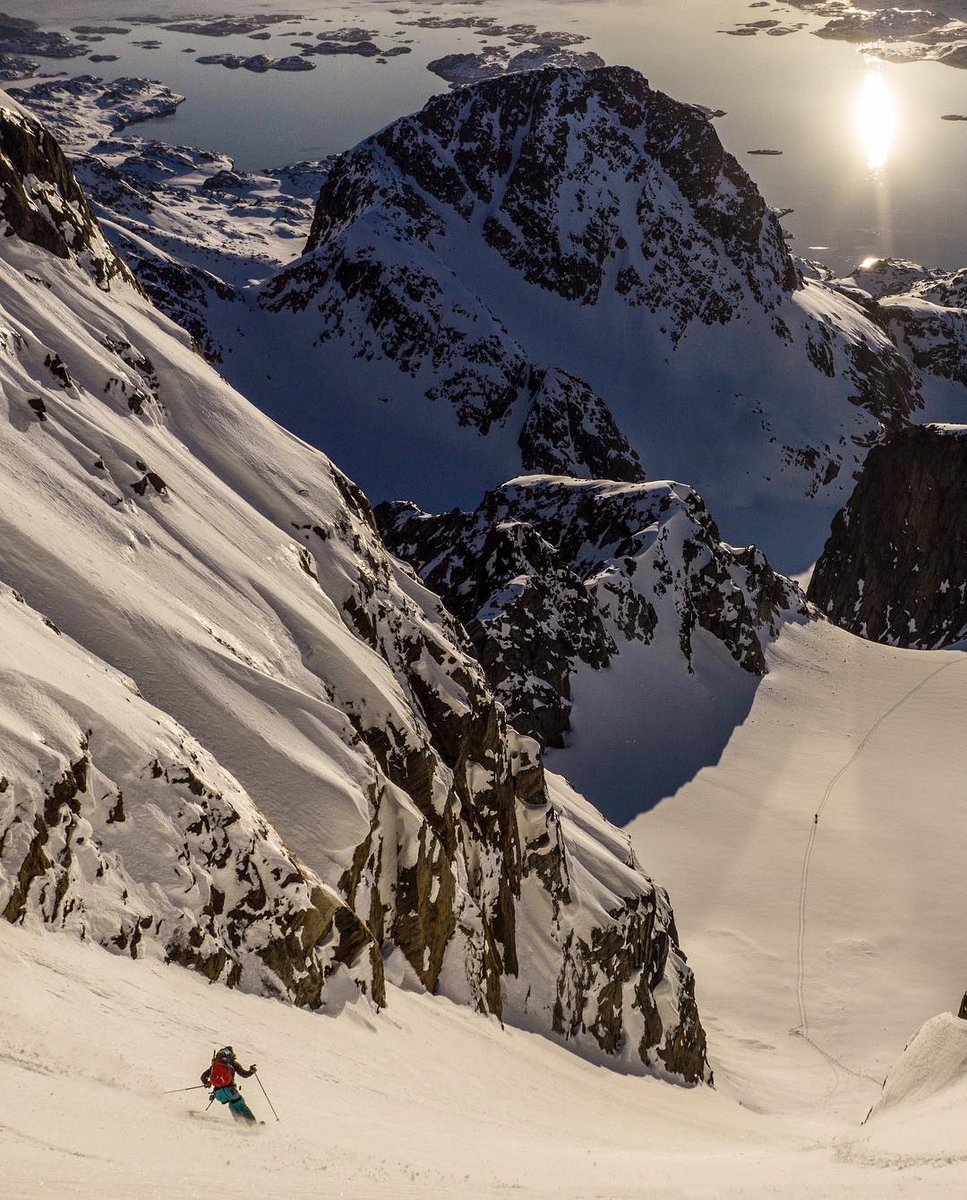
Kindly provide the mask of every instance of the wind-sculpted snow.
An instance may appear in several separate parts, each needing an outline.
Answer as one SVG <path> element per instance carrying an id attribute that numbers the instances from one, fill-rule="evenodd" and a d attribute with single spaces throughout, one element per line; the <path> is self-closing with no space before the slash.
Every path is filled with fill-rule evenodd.
<path id="1" fill-rule="evenodd" d="M 323 186 L 305 256 L 270 279 L 261 293 L 264 309 L 285 319 L 264 327 L 323 377 L 340 380 L 352 401 L 339 416 L 340 427 L 351 422 L 361 472 L 379 454 L 364 428 L 424 406 L 438 426 L 447 423 L 445 401 L 464 430 L 462 454 L 489 460 L 478 435 L 509 445 L 507 431 L 527 415 L 525 381 L 531 372 L 555 369 L 575 375 L 600 399 L 651 475 L 659 470 L 694 480 L 717 503 L 749 503 L 766 493 L 792 500 L 840 489 L 883 424 L 901 422 L 919 403 L 916 379 L 886 334 L 859 308 L 816 281 L 804 286 L 785 245 L 778 220 L 738 162 L 723 149 L 706 110 L 669 99 L 629 68 L 549 69 L 495 79 L 431 99 L 420 113 L 398 120 L 339 159 Z M 398 456 L 413 467 L 408 493 L 425 503 L 430 474 L 416 433 Z M 300 407 L 300 429 L 334 423 L 322 394 L 318 418 Z M 504 478 L 519 472 L 522 458 L 503 453 Z M 259 386 L 256 360 L 233 368 Z M 726 460 L 719 450 L 726 439 L 734 450 Z M 559 470 L 546 460 L 527 469 Z"/>
<path id="2" fill-rule="evenodd" d="M 967 632 L 967 426 L 926 425 L 903 430 L 872 449 L 848 505 L 834 519 L 831 534 L 810 582 L 809 596 L 831 620 L 857 634 L 887 644 L 930 649 L 960 641 Z"/>
<path id="3" fill-rule="evenodd" d="M 757 675 L 765 672 L 764 646 L 787 615 L 806 615 L 805 601 L 797 586 L 774 572 L 754 546 L 738 551 L 722 543 L 716 525 L 699 496 L 690 488 L 667 482 L 633 485 L 569 479 L 532 477 L 516 480 L 487 495 L 476 512 L 431 516 L 406 503 L 381 505 L 377 513 L 387 545 L 412 565 L 465 624 L 492 683 L 515 724 L 550 745 L 561 746 L 570 723 L 572 674 L 582 664 L 596 670 L 608 666 L 628 643 L 642 642 L 682 656 L 691 670 L 696 630 L 706 630 L 743 670 Z"/>
<path id="4" fill-rule="evenodd" d="M 1 675 L 0 897 L 7 919 L 61 926 L 126 953 L 163 955 L 227 982 L 312 1006 L 346 998 L 346 974 L 381 1003 L 383 963 L 390 983 L 431 991 L 568 1041 L 602 1060 L 695 1082 L 707 1077 L 704 1038 L 667 898 L 629 859 L 626 842 L 601 817 L 545 777 L 538 746 L 511 729 L 459 627 L 432 594 L 386 552 L 364 494 L 323 455 L 281 430 L 224 383 L 122 272 L 105 292 L 85 270 L 83 254 L 61 258 L 14 228 L 0 247 L 0 580 L 24 598 L 0 597 L 0 638 L 24 648 Z M 60 153 L 51 150 L 51 208 L 77 189 Z M 50 136 L 15 113 L 8 120 L 35 147 L 53 146 Z M 58 626 L 59 638 L 27 606 Z M 90 244 L 102 234 L 91 216 Z"/>
<path id="5" fill-rule="evenodd" d="M 0 914 L 12 923 L 40 922 L 137 957 L 156 954 L 199 971 L 210 979 L 317 1008 L 327 978 L 344 966 L 355 984 L 381 1004 L 385 997 L 380 950 L 370 931 L 334 890 L 325 886 L 292 856 L 234 779 L 173 720 L 144 701 L 133 682 L 83 650 L 28 606 L 20 595 L 0 585 L 0 620 L 4 649 L 0 678 Z"/>

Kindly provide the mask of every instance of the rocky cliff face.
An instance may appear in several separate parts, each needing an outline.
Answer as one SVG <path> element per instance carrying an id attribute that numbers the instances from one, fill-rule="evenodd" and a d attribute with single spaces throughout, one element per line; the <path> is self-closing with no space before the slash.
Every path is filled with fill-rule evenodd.
<path id="1" fill-rule="evenodd" d="M 133 279 L 128 270 L 106 240 L 87 203 L 59 146 L 49 132 L 14 108 L 4 107 L 0 112 L 0 231 L 35 245 L 59 258 L 79 262 L 101 288 L 108 288 L 113 278 Z"/>
<path id="2" fill-rule="evenodd" d="M 0 245 L 0 578 L 8 589 L 0 614 L 3 642 L 23 650 L 0 667 L 0 910 L 13 922 L 44 922 L 132 955 L 159 954 L 225 982 L 315 1007 L 362 989 L 380 1004 L 395 985 L 424 988 L 569 1041 L 628 1070 L 653 1070 L 691 1082 L 707 1078 L 704 1037 L 667 897 L 636 865 L 625 838 L 543 770 L 538 746 L 514 731 L 455 623 L 436 598 L 386 553 L 365 495 L 324 457 L 271 423 L 221 380 L 121 273 L 107 292 L 91 286 L 83 253 L 65 259 L 15 230 Z M 13 113 L 34 147 L 46 145 L 44 131 Z M 69 178 L 46 207 L 66 206 L 76 184 Z"/>
<path id="3" fill-rule="evenodd" d="M 594 669 L 605 668 L 628 643 L 652 645 L 685 660 L 691 670 L 696 632 L 704 629 L 747 673 L 765 673 L 764 645 L 785 616 L 805 613 L 805 599 L 795 584 L 775 573 L 754 546 L 740 551 L 722 543 L 715 523 L 699 496 L 690 488 L 671 483 L 631 484 L 535 477 L 516 480 L 486 495 L 476 512 L 428 515 L 409 503 L 383 504 L 376 513 L 389 548 L 412 565 L 464 623 L 491 682 L 517 726 L 549 745 L 562 746 L 570 721 L 572 674 L 582 664 Z"/>
<path id="4" fill-rule="evenodd" d="M 871 450 L 856 488 L 845 509 L 835 517 L 830 537 L 810 582 L 809 597 L 830 619 L 861 636 L 890 644 L 928 649 L 947 645 L 967 635 L 967 427 L 930 425 L 902 430 Z"/>

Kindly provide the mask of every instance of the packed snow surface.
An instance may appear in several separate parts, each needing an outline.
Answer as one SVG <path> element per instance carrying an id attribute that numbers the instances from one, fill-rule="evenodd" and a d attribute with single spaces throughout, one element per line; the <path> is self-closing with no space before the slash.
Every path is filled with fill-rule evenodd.
<path id="1" fill-rule="evenodd" d="M 717 1087 L 684 1089 L 604 1071 L 542 1038 L 507 1028 L 439 998 L 394 990 L 392 1009 L 375 1018 L 365 1004 L 348 1005 L 337 1019 L 209 985 L 191 973 L 107 953 L 60 936 L 0 926 L 0 1089 L 19 1098 L 3 1115 L 4 1196 L 37 1194 L 93 1198 L 194 1196 L 223 1190 L 239 1197 L 346 1195 L 372 1197 L 610 1197 L 949 1198 L 967 1189 L 963 1022 L 939 1014 L 960 1002 L 967 937 L 962 921 L 964 832 L 952 819 L 967 758 L 962 738 L 966 658 L 956 652 L 903 651 L 872 645 L 824 624 L 787 627 L 770 653 L 771 670 L 720 762 L 630 827 L 636 844 L 669 882 L 711 1037 Z M 253 1132 L 236 1129 L 223 1109 L 206 1112 L 204 1092 L 161 1093 L 195 1083 L 214 1046 L 228 1041 L 253 1062 L 282 1120 L 276 1124 L 255 1079 L 243 1086 L 265 1127 Z M 802 1036 L 797 984 L 799 912 L 806 914 L 802 985 L 810 1040 Z M 804 905 L 801 911 L 803 859 L 815 830 Z"/>
<path id="2" fill-rule="evenodd" d="M 816 1197 L 950 1197 L 967 1178 L 961 1163 L 890 1173 L 865 1165 L 859 1154 L 867 1131 L 854 1128 L 844 1139 L 828 1114 L 764 1115 L 736 1104 L 726 1090 L 680 1089 L 599 1069 L 539 1038 L 501 1027 L 448 1002 L 426 996 L 400 995 L 392 1020 L 348 1008 L 337 1020 L 209 985 L 185 972 L 118 957 L 55 935 L 41 935 L 1 925 L 0 935 L 0 1087 L 18 1100 L 3 1116 L 3 1196 L 47 1195 L 105 1200 L 135 1194 L 148 1200 L 227 1194 L 239 1198 L 344 1196 L 382 1198 L 524 1196 L 549 1200 L 595 1200 L 607 1197 Z M 256 1078 L 243 1083 L 243 1093 L 265 1126 L 252 1131 L 235 1128 L 224 1108 L 205 1109 L 205 1092 L 162 1093 L 196 1083 L 215 1046 L 231 1040 L 244 1064 L 253 1061 L 281 1120 L 275 1122 Z"/>
<path id="3" fill-rule="evenodd" d="M 760 683 L 748 717 L 732 736 L 719 761 L 629 827 L 636 849 L 661 865 L 696 975 L 719 1081 L 760 1112 L 821 1107 L 854 1127 L 878 1097 L 881 1082 L 912 1035 L 927 1019 L 957 1006 L 964 991 L 967 931 L 960 917 L 967 892 L 963 871 L 967 834 L 959 817 L 967 752 L 962 733 L 967 703 L 967 657 L 960 651 L 905 651 L 869 643 L 823 623 L 786 626 L 767 654 L 771 673 Z M 875 1151 L 879 1166 L 917 1164 L 918 1118 L 908 1115 Z M 936 1084 L 940 1059 L 949 1059 L 953 1033 L 922 1084 L 887 1085 L 899 1108 Z M 959 1129 L 949 1128 L 943 1161 L 967 1159 L 963 1106 Z M 863 1133 L 877 1138 L 875 1121 Z"/>

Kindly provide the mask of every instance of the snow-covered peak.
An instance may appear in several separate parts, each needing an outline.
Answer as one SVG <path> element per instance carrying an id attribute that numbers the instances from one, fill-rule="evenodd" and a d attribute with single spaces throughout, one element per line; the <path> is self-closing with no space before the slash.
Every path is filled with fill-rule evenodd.
<path id="1" fill-rule="evenodd" d="M 724 322 L 746 303 L 746 291 L 768 308 L 782 291 L 794 290 L 798 281 L 777 222 L 746 173 L 723 148 L 707 115 L 652 89 L 640 74 L 625 67 L 531 71 L 431 99 L 421 112 L 393 123 L 344 157 L 322 191 L 307 251 L 323 248 L 366 216 L 440 248 L 453 215 L 477 229 L 487 244 L 530 282 L 580 304 L 594 304 L 605 291 L 617 291 L 630 307 L 660 308 L 666 313 L 672 337 L 679 338 L 690 321 Z M 703 282 L 714 282 L 714 295 L 698 296 L 687 284 L 701 262 Z"/>
<path id="2" fill-rule="evenodd" d="M 269 279 L 260 292 L 265 319 L 246 326 L 246 345 L 225 364 L 234 379 L 251 385 L 270 410 L 312 437 L 327 428 L 349 467 L 382 496 L 411 496 L 425 508 L 467 507 L 480 492 L 521 471 L 574 471 L 559 459 L 523 455 L 519 432 L 531 422 L 532 380 L 551 371 L 573 378 L 610 418 L 649 476 L 670 474 L 693 481 L 714 507 L 787 503 L 838 494 L 882 425 L 904 420 L 919 402 L 916 376 L 863 308 L 818 280 L 804 287 L 773 213 L 744 169 L 723 148 L 707 112 L 667 97 L 630 68 L 550 69 L 493 79 L 437 97 L 340 157 L 324 182 L 304 256 Z M 339 401 L 321 388 L 309 408 L 267 394 L 261 362 L 281 341 L 295 369 L 338 383 Z M 585 457 L 576 474 L 600 473 Z"/>

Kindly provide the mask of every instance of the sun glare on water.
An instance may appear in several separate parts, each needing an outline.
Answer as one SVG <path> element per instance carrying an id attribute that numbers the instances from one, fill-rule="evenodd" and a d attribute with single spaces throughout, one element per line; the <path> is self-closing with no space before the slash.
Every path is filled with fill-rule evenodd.
<path id="1" fill-rule="evenodd" d="M 857 100 L 855 112 L 856 124 L 869 170 L 879 172 L 885 165 L 892 150 L 896 129 L 896 109 L 894 97 L 882 74 L 873 68 L 866 76 Z"/>

